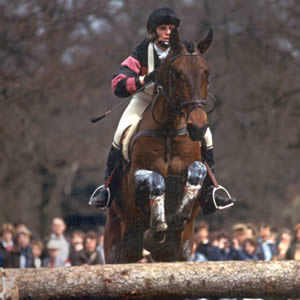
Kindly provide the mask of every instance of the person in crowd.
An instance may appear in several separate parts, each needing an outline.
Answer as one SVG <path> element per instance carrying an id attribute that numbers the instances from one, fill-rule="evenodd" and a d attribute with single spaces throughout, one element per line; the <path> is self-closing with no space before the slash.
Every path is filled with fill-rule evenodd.
<path id="1" fill-rule="evenodd" d="M 294 230 L 294 237 L 287 251 L 286 255 L 286 259 L 291 260 L 291 259 L 296 260 L 300 260 L 300 223 L 299 223 L 295 225 Z"/>
<path id="2" fill-rule="evenodd" d="M 105 263 L 104 245 L 104 227 L 102 226 L 101 225 L 98 229 L 98 244 L 97 249 L 99 253 L 101 260 L 102 261 Z"/>
<path id="3" fill-rule="evenodd" d="M 246 225 L 246 229 L 247 233 L 246 232 L 247 238 L 256 238 L 257 231 L 255 226 L 253 224 L 249 223 Z"/>
<path id="4" fill-rule="evenodd" d="M 194 237 L 195 242 L 196 242 L 198 246 L 200 243 L 205 244 L 209 242 L 208 238 L 209 234 L 209 225 L 207 222 L 203 221 L 201 221 L 195 226 Z"/>
<path id="5" fill-rule="evenodd" d="M 69 243 L 64 236 L 64 233 L 66 229 L 66 225 L 63 219 L 58 217 L 57 217 L 52 220 L 50 240 L 55 240 L 59 242 L 60 244 L 58 256 L 58 260 L 61 262 L 66 262 L 69 257 L 69 247 L 70 249 Z"/>
<path id="6" fill-rule="evenodd" d="M 192 252 L 190 257 L 189 260 L 190 261 L 194 262 L 207 261 L 207 258 L 201 253 L 197 251 L 197 248 L 198 246 L 195 240 L 194 240 L 192 248 Z"/>
<path id="7" fill-rule="evenodd" d="M 243 242 L 241 248 L 237 249 L 232 257 L 234 260 L 259 260 L 259 258 L 256 254 L 256 252 L 258 244 L 257 240 L 254 238 L 246 238 Z"/>
<path id="8" fill-rule="evenodd" d="M 216 254 L 216 260 L 221 261 L 232 260 L 234 259 L 233 254 L 233 246 L 230 240 L 229 235 L 225 232 L 220 232 L 217 236 L 217 247 L 218 251 Z"/>
<path id="9" fill-rule="evenodd" d="M 287 250 L 289 249 L 291 243 L 292 237 L 291 231 L 288 229 L 286 228 L 282 230 L 277 239 L 275 244 L 276 246 L 276 255 L 271 259 L 276 260 L 282 260 L 286 259 Z"/>
<path id="10" fill-rule="evenodd" d="M 235 224 L 232 228 L 232 242 L 235 249 L 238 249 L 242 247 L 243 241 L 247 238 L 249 233 L 247 227 L 247 225 L 238 223 L 240 224 Z"/>
<path id="11" fill-rule="evenodd" d="M 202 254 L 208 261 L 216 261 L 220 260 L 220 251 L 218 247 L 218 233 L 216 232 L 212 232 L 209 236 L 209 240 L 199 244 L 196 251 L 198 256 L 198 253 Z"/>
<path id="12" fill-rule="evenodd" d="M 211 246 L 209 242 L 209 226 L 207 222 L 201 221 L 203 222 L 200 222 L 196 225 L 194 235 L 194 239 L 197 245 L 197 247 L 196 251 L 197 255 L 201 254 L 202 255 L 207 259 L 207 255 L 209 251 L 210 250 L 208 250 Z"/>
<path id="13" fill-rule="evenodd" d="M 43 257 L 42 259 L 43 254 L 44 246 L 42 242 L 43 241 L 37 240 L 33 240 L 31 243 L 33 258 L 33 263 L 35 268 L 39 268 L 42 267 Z"/>
<path id="14" fill-rule="evenodd" d="M 50 257 L 45 258 L 43 262 L 43 266 L 52 268 L 54 267 L 71 266 L 71 264 L 69 260 L 62 260 L 62 258 L 60 255 L 61 246 L 62 246 L 61 242 L 59 240 L 51 239 L 53 240 L 49 240 L 47 244 L 47 249 L 49 256 Z"/>
<path id="15" fill-rule="evenodd" d="M 75 265 L 78 259 L 78 253 L 84 249 L 84 241 L 85 235 L 82 231 L 78 230 L 76 230 L 72 232 L 71 237 L 71 242 L 70 253 L 69 258 L 72 265 Z"/>
<path id="16" fill-rule="evenodd" d="M 0 247 L 0 266 L 3 267 L 4 263 L 5 258 L 6 260 L 7 253 L 13 250 L 14 246 L 14 241 L 13 241 L 15 230 L 14 232 L 14 227 L 13 225 L 9 223 L 6 223 L 2 225 L 0 233 L 0 240 L 1 238 Z"/>
<path id="17" fill-rule="evenodd" d="M 109 176 L 111 180 L 108 188 L 103 185 L 97 188 L 91 197 L 90 204 L 102 209 L 109 207 L 112 199 L 118 190 L 120 178 L 122 174 L 120 160 L 122 159 L 121 142 L 123 131 L 139 119 L 152 100 L 153 90 L 156 79 L 157 70 L 167 57 L 170 50 L 169 40 L 171 36 L 171 32 L 179 27 L 180 23 L 180 19 L 172 9 L 165 7 L 154 9 L 148 18 L 146 27 L 150 36 L 143 40 L 135 49 L 132 54 L 123 61 L 113 76 L 112 81 L 112 88 L 115 95 L 119 97 L 124 97 L 133 96 L 122 116 L 112 142 L 107 161 L 104 177 L 104 182 L 107 183 Z M 209 176 L 206 176 L 202 189 L 204 201 L 200 204 L 205 214 L 214 213 L 217 209 L 215 203 L 219 206 L 224 208 L 233 203 L 233 199 L 216 195 L 214 202 L 212 196 L 213 184 Z M 205 160 L 211 169 L 214 170 L 213 140 L 211 131 L 208 126 L 203 136 L 205 141 L 202 143 L 203 155 Z M 114 177 L 110 176 L 114 170 Z M 142 91 L 138 92 L 141 88 Z"/>
<path id="18" fill-rule="evenodd" d="M 97 246 L 98 238 L 96 233 L 92 231 L 89 231 L 85 236 L 84 245 L 84 249 L 82 250 L 78 253 L 77 262 L 75 262 L 75 265 L 89 265 L 104 264 L 104 260 L 102 262 L 98 251 L 97 250 Z"/>
<path id="19" fill-rule="evenodd" d="M 5 251 L 9 252 L 13 249 L 14 245 L 14 238 L 15 232 L 14 227 L 13 225 L 9 223 L 6 223 L 2 225 L 0 233 L 1 241 L 1 246 Z"/>
<path id="20" fill-rule="evenodd" d="M 271 233 L 271 228 L 269 225 L 265 224 L 261 224 L 259 227 L 258 236 L 258 244 L 257 251 L 256 255 L 260 258 L 259 259 L 268 261 L 272 259 L 272 258 L 276 253 L 276 247 L 272 240 L 270 239 L 272 238 Z"/>
<path id="21" fill-rule="evenodd" d="M 14 247 L 7 255 L 4 262 L 4 267 L 9 268 L 30 268 L 34 267 L 33 260 L 32 247 L 31 249 L 30 241 L 31 233 L 27 227 L 23 226 L 18 228 L 17 235 L 17 243 Z"/>

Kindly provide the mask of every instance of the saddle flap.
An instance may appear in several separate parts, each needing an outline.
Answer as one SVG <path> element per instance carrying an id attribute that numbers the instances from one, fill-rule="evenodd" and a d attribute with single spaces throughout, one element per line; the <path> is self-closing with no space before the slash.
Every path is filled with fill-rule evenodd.
<path id="1" fill-rule="evenodd" d="M 123 158 L 124 158 L 128 163 L 130 159 L 129 156 L 131 144 L 132 137 L 133 138 L 141 118 L 137 118 L 133 124 L 127 127 L 124 131 L 122 135 L 121 142 L 121 146 Z"/>

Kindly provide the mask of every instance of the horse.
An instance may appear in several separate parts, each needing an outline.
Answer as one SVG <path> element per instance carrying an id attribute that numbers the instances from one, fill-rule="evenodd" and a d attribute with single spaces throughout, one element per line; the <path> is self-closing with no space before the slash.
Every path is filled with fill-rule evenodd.
<path id="1" fill-rule="evenodd" d="M 185 261 L 190 257 L 193 238 L 194 220 L 200 209 L 201 187 L 207 174 L 207 169 L 203 162 L 202 147 L 203 136 L 208 125 L 205 108 L 208 95 L 208 82 L 209 70 L 203 55 L 211 44 L 214 32 L 210 29 L 206 37 L 197 44 L 180 42 L 178 31 L 174 28 L 170 37 L 170 50 L 168 56 L 159 68 L 151 105 L 147 107 L 132 139 L 130 151 L 130 163 L 123 165 L 123 172 L 120 183 L 120 191 L 113 200 L 108 210 L 104 236 L 104 246 L 106 263 L 130 263 L 140 261 L 143 249 L 148 250 L 155 261 Z"/>

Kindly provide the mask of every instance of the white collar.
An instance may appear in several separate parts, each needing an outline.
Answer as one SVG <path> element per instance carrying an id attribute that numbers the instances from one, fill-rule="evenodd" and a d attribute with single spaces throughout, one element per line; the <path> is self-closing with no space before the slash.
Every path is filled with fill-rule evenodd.
<path id="1" fill-rule="evenodd" d="M 154 48 L 161 62 L 166 58 L 169 52 L 170 48 L 170 47 L 165 50 L 163 50 L 160 48 L 154 43 Z"/>

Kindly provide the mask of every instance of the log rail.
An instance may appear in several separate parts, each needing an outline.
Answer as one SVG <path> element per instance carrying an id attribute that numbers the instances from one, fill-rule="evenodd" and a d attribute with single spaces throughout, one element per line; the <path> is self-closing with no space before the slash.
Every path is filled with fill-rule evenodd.
<path id="1" fill-rule="evenodd" d="M 0 297 L 6 298 L 11 292 L 11 299 L 37 298 L 48 299 L 56 299 L 79 298 L 87 296 L 93 296 L 107 298 L 124 297 L 128 299 L 147 299 L 151 297 L 155 297 L 171 299 L 177 297 L 189 298 L 198 297 L 224 297 L 228 298 L 245 297 L 249 298 L 272 297 L 282 297 L 286 298 L 300 297 L 300 261 L 273 261 L 269 262 L 259 261 L 228 261 L 224 262 L 201 262 L 197 263 L 189 262 L 160 263 L 146 264 L 126 264 L 52 268 L 28 269 L 2 269 L 0 273 Z M 4 290 L 7 295 L 3 296 Z"/>

